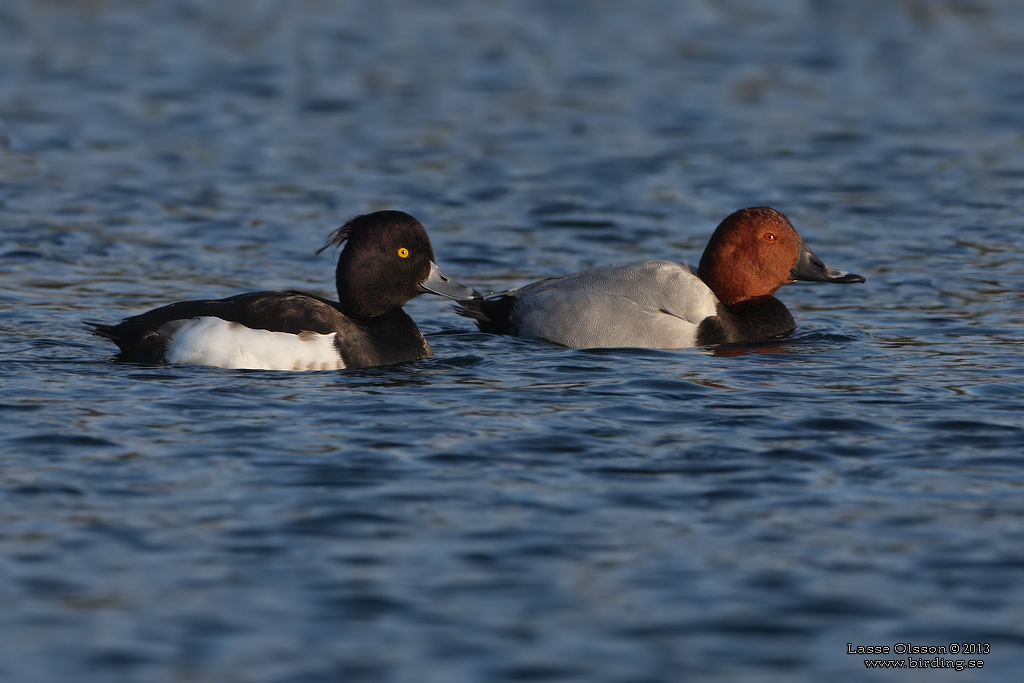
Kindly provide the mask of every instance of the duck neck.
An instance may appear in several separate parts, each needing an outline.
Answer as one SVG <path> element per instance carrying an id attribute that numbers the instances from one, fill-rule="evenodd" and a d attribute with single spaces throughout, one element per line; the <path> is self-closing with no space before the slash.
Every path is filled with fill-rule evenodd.
<path id="1" fill-rule="evenodd" d="M 348 281 L 339 265 L 336 275 L 336 284 L 340 311 L 351 317 L 363 319 L 374 318 L 383 315 L 396 307 L 386 300 L 387 293 L 371 285 L 356 286 Z"/>

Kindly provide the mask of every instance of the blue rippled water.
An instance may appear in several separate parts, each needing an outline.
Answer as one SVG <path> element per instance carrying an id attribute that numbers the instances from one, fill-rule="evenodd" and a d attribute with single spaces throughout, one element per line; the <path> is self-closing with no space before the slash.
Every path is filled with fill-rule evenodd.
<path id="1" fill-rule="evenodd" d="M 1009 681 L 1024 663 L 1024 218 L 1024 8 L 1008 0 L 691 2 L 217 2 L 11 2 L 0 7 L 0 681 L 439 681 Z M 436 297 L 407 305 L 434 347 L 435 357 L 399 367 L 303 374 L 121 364 L 79 321 L 114 320 L 167 302 L 287 287 L 331 295 L 332 259 L 314 254 L 330 230 L 353 215 L 387 207 L 408 211 L 427 224 L 441 268 L 486 292 L 594 265 L 655 257 L 696 262 L 714 225 L 735 208 L 768 204 L 786 213 L 821 258 L 867 277 L 865 286 L 791 285 L 779 292 L 800 326 L 791 339 L 732 349 L 578 351 L 480 333 Z M 979 670 L 871 671 L 847 645 L 985 646 Z M 891 654 L 907 666 L 936 658 Z"/>

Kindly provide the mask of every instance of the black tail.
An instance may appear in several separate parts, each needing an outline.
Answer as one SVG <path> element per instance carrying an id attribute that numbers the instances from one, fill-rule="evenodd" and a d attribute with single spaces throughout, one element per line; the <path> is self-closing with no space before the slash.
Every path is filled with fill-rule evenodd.
<path id="1" fill-rule="evenodd" d="M 132 323 L 132 318 L 115 325 L 111 325 L 90 321 L 82 321 L 95 335 L 112 341 L 119 347 L 121 360 L 148 363 L 162 363 L 168 340 L 155 331 L 140 328 Z"/>
<path id="2" fill-rule="evenodd" d="M 454 311 L 459 315 L 475 320 L 480 330 L 486 333 L 515 335 L 517 326 L 513 319 L 516 302 L 514 297 L 506 295 L 500 295 L 496 298 L 492 299 L 479 298 L 457 303 Z"/>
<path id="3" fill-rule="evenodd" d="M 119 337 L 117 330 L 117 325 L 110 325 L 93 321 L 83 321 L 83 323 L 91 332 L 97 336 L 112 340 L 116 342 Z"/>

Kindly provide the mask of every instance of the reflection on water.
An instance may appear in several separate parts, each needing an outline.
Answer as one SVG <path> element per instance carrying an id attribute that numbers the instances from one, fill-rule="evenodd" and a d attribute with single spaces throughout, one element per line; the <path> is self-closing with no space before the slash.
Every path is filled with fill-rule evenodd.
<path id="1" fill-rule="evenodd" d="M 845 644 L 990 642 L 982 677 L 964 670 L 956 680 L 1009 680 L 1020 659 L 1021 472 L 1024 465 L 1020 195 L 1024 180 L 1020 72 L 1024 12 L 1011 2 L 635 2 L 631 3 L 175 2 L 9 3 L 0 7 L 0 571 L 0 679 L 23 681 L 567 680 L 618 681 L 697 679 L 876 680 Z M 341 373 L 246 372 L 114 363 L 112 347 L 82 330 L 81 319 L 115 320 L 171 301 L 292 287 L 330 296 L 333 262 L 314 254 L 328 232 L 354 214 L 387 208 L 406 210 L 425 222 L 444 272 L 488 292 L 596 265 L 660 257 L 693 263 L 722 216 L 746 205 L 775 205 L 821 253 L 868 278 L 863 288 L 785 287 L 780 294 L 799 325 L 790 338 L 711 350 L 577 350 L 479 333 L 444 302 L 420 297 L 408 305 L 437 355 L 418 363 Z"/>

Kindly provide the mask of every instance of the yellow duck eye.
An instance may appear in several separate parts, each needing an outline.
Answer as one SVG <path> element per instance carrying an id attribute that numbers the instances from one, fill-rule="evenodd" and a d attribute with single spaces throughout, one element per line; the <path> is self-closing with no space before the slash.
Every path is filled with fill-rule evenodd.
<path id="1" fill-rule="evenodd" d="M 397 253 L 400 258 L 407 258 L 409 255 L 409 251 L 406 247 L 402 247 L 398 249 Z"/>

